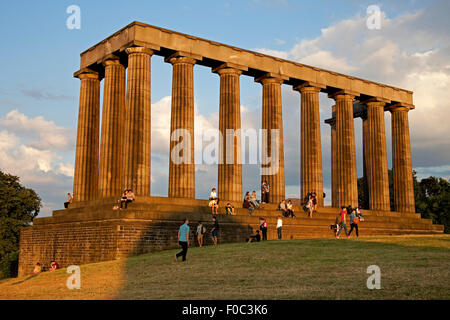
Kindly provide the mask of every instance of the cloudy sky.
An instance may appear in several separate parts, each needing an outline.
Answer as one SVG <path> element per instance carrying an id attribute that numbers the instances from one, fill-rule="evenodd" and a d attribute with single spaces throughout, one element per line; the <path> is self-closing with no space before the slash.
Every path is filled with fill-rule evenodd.
<path id="1" fill-rule="evenodd" d="M 19 175 L 23 184 L 36 189 L 45 203 L 40 216 L 49 215 L 53 209 L 61 208 L 67 192 L 72 192 L 76 127 L 78 108 L 79 80 L 71 77 L 79 66 L 79 53 L 135 20 L 232 45 L 392 85 L 414 91 L 415 110 L 410 113 L 410 124 L 413 166 L 420 177 L 432 175 L 450 178 L 450 38 L 449 1 L 349 1 L 252 0 L 244 1 L 195 0 L 187 1 L 57 1 L 17 1 L 0 3 L 0 34 L 2 39 L 0 83 L 0 170 Z M 171 80 L 171 66 L 155 55 L 152 60 L 152 195 L 167 195 Z M 288 86 L 282 88 L 287 196 L 297 197 L 299 192 L 299 143 L 300 95 Z M 195 85 L 196 123 L 205 129 L 218 127 L 218 77 L 205 67 L 195 66 Z M 244 75 L 241 79 L 242 128 L 261 128 L 261 86 Z M 199 165 L 196 169 L 196 196 L 206 198 L 209 190 L 217 181 L 217 166 Z M 325 192 L 330 195 L 330 128 L 323 124 L 321 129 Z M 257 190 L 259 183 L 259 169 L 257 165 L 244 165 L 244 190 Z M 366 25 L 369 5 L 378 5 L 381 10 L 381 30 L 369 30 Z M 66 26 L 69 5 L 78 5 L 81 10 L 81 29 L 70 30 Z M 355 128 L 357 151 L 358 175 L 362 175 L 362 143 L 361 120 L 355 119 Z M 320 93 L 321 122 L 330 116 L 332 101 Z M 389 168 L 391 163 L 390 113 L 385 114 Z"/>

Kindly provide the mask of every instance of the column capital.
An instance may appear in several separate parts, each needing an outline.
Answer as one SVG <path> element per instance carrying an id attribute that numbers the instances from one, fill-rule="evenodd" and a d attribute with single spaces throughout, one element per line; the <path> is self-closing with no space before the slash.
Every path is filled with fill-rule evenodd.
<path id="1" fill-rule="evenodd" d="M 194 64 L 198 61 L 204 60 L 202 59 L 204 58 L 200 55 L 182 51 L 178 51 L 164 58 L 164 61 L 172 64 L 181 63 L 187 63 Z"/>
<path id="2" fill-rule="evenodd" d="M 414 109 L 414 105 L 410 104 L 397 103 L 395 104 L 394 104 L 389 107 L 389 111 L 392 113 L 397 112 L 408 112 L 412 109 Z"/>
<path id="3" fill-rule="evenodd" d="M 347 90 L 341 90 L 334 93 L 330 93 L 329 92 L 328 97 L 333 99 L 336 100 L 341 99 L 348 100 L 352 100 L 356 97 L 359 96 L 359 93 L 355 91 Z"/>
<path id="4" fill-rule="evenodd" d="M 120 59 L 118 56 L 112 54 L 108 54 L 110 55 L 105 56 L 102 61 L 103 66 L 106 66 L 104 67 L 111 65 L 117 65 L 121 64 Z"/>
<path id="5" fill-rule="evenodd" d="M 177 57 L 173 57 L 169 59 L 165 60 L 165 62 L 169 62 L 170 63 L 173 65 L 178 64 L 189 64 L 193 65 L 196 64 L 197 60 L 189 57 L 179 56 Z"/>
<path id="6" fill-rule="evenodd" d="M 326 88 L 326 86 L 322 84 L 307 81 L 299 85 L 294 86 L 293 89 L 295 91 L 299 91 L 300 93 L 307 92 L 320 92 L 321 90 Z"/>
<path id="7" fill-rule="evenodd" d="M 128 55 L 140 53 L 147 54 L 151 56 L 152 56 L 154 52 L 152 49 L 144 47 L 136 46 L 134 47 L 129 47 L 126 49 L 125 50 Z"/>
<path id="8" fill-rule="evenodd" d="M 387 103 L 391 103 L 391 100 L 386 99 L 379 97 L 372 97 L 364 100 L 360 99 L 360 104 L 363 104 L 367 106 L 382 106 L 384 107 Z"/>
<path id="9" fill-rule="evenodd" d="M 87 78 L 94 79 L 99 79 L 99 73 L 91 69 L 87 68 L 83 68 L 75 72 L 73 76 L 76 78 L 83 79 L 89 79 Z"/>
<path id="10" fill-rule="evenodd" d="M 265 74 L 261 76 L 254 79 L 254 81 L 262 84 L 273 83 L 282 84 L 286 79 L 286 81 L 289 80 L 289 77 L 280 74 L 274 73 L 265 73 Z"/>
<path id="11" fill-rule="evenodd" d="M 227 63 L 229 62 L 222 64 L 219 66 L 212 69 L 213 74 L 214 73 L 218 73 L 219 75 L 224 74 L 232 74 L 241 75 L 243 71 L 248 71 L 248 67 L 232 63 Z"/>

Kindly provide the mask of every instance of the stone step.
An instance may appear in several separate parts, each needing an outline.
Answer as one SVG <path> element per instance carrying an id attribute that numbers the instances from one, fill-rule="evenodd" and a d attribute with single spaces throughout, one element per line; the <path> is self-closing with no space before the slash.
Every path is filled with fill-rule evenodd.
<path id="1" fill-rule="evenodd" d="M 190 219 L 191 225 L 195 225 L 196 222 L 200 220 L 209 223 L 211 220 L 211 213 L 187 212 L 164 212 L 149 210 L 136 210 L 131 208 L 126 210 L 104 210 L 68 214 L 45 218 L 37 218 L 34 222 L 35 225 L 63 223 L 68 222 L 94 221 L 103 220 L 126 219 L 159 220 L 181 222 L 187 215 Z M 421 230 L 425 231 L 440 230 L 430 223 L 424 223 L 421 219 L 414 222 L 402 222 L 397 220 L 392 222 L 366 220 L 360 224 L 360 228 L 397 229 Z M 283 222 L 285 226 L 291 226 L 298 227 L 303 226 L 311 228 L 320 227 L 324 227 L 329 228 L 330 224 L 334 223 L 334 216 L 329 219 L 316 217 L 311 219 L 306 217 L 299 217 L 297 218 L 284 218 Z M 258 228 L 259 220 L 258 216 L 239 215 L 224 215 L 218 214 L 219 223 L 233 223 L 254 225 Z M 266 217 L 269 226 L 275 226 L 277 217 Z"/>
<path id="2" fill-rule="evenodd" d="M 163 205 L 178 206 L 176 205 L 189 207 L 190 206 L 200 207 L 207 211 L 210 210 L 208 206 L 209 200 L 184 198 L 179 198 L 157 197 L 151 196 L 153 197 L 137 197 L 136 202 L 131 204 L 131 206 L 139 204 Z M 92 210 L 92 207 L 108 207 L 112 208 L 112 206 L 116 205 L 118 198 L 109 198 L 111 199 L 94 200 L 96 201 L 74 203 L 70 205 L 71 210 L 76 209 L 83 211 L 87 211 Z M 392 217 L 415 217 L 420 218 L 420 214 L 414 213 L 395 212 L 389 211 L 363 210 L 364 215 L 394 216 Z M 325 213 L 338 213 L 340 209 L 329 207 L 320 207 L 317 211 Z M 277 210 L 278 204 L 271 204 L 263 204 L 265 210 Z M 242 202 L 232 202 L 236 209 L 242 208 Z M 220 205 L 219 210 L 224 210 L 224 207 L 228 201 L 220 201 Z M 297 212 L 303 211 L 303 207 L 297 206 L 294 205 L 294 211 Z M 61 210 L 56 210 L 53 212 L 63 212 L 67 211 L 63 209 Z"/>
<path id="3" fill-rule="evenodd" d="M 155 211 L 165 213 L 179 213 L 188 216 L 188 217 L 195 213 L 200 213 L 212 216 L 211 215 L 210 208 L 202 206 L 176 205 L 170 204 L 171 205 L 155 203 L 153 204 L 139 203 L 131 203 L 128 210 L 140 211 L 144 212 L 149 211 Z M 414 218 L 409 216 L 403 217 L 382 216 L 381 214 L 374 215 L 369 212 L 365 212 L 366 220 L 369 220 L 373 222 L 388 223 L 420 224 L 431 225 L 432 221 L 429 219 L 420 219 L 414 216 Z M 54 212 L 54 217 L 69 216 L 81 214 L 89 216 L 94 213 L 100 213 L 104 211 L 111 211 L 111 203 L 94 206 L 77 208 L 65 210 L 59 210 Z M 331 210 L 321 210 L 313 215 L 313 220 L 326 220 L 328 223 L 335 220 L 337 214 Z M 266 208 L 253 211 L 253 217 L 257 217 L 262 216 L 266 218 L 272 217 L 274 218 L 281 214 L 281 212 L 276 210 L 267 210 Z M 250 210 L 243 208 L 236 208 L 235 211 L 237 216 L 248 216 Z M 297 218 L 307 218 L 307 213 L 302 211 L 296 214 Z M 224 215 L 226 209 L 222 208 L 218 211 Z M 122 212 L 126 210 L 118 210 Z"/>

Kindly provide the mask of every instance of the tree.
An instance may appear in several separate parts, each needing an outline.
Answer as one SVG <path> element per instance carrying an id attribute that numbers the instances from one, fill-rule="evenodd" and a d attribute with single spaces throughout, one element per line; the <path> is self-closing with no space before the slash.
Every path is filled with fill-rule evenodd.
<path id="1" fill-rule="evenodd" d="M 20 184 L 19 177 L 8 174 L 0 171 L 0 277 L 9 277 L 17 275 L 17 269 L 20 233 L 20 227 L 29 225 L 38 214 L 42 205 L 40 198 L 34 190 L 27 188 Z"/>

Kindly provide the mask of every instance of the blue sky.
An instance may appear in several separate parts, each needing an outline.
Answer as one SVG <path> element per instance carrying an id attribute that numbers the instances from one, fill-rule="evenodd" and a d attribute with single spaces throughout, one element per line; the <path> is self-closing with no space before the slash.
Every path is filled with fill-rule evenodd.
<path id="1" fill-rule="evenodd" d="M 0 52 L 1 69 L 0 78 L 0 169 L 20 175 L 24 183 L 36 189 L 44 201 L 43 215 L 48 215 L 52 209 L 61 207 L 65 193 L 71 191 L 72 179 L 70 173 L 74 160 L 74 148 L 78 108 L 79 80 L 72 77 L 73 72 L 78 70 L 80 53 L 134 20 L 244 48 L 280 56 L 308 64 L 394 85 L 415 91 L 416 110 L 410 116 L 414 167 L 418 170 L 420 176 L 435 175 L 450 177 L 450 161 L 448 137 L 448 86 L 450 82 L 448 3 L 443 1 L 316 1 L 272 0 L 227 1 L 100 1 L 24 1 L 4 2 L 0 4 L 0 32 L 3 46 Z M 300 95 L 283 85 L 283 113 L 285 130 L 287 195 L 294 196 L 298 192 L 299 178 L 298 142 L 299 136 L 299 107 Z M 214 124 L 217 120 L 218 104 L 218 77 L 205 67 L 195 67 L 195 96 L 199 120 Z M 170 114 L 171 66 L 155 55 L 152 59 L 152 103 L 156 104 L 154 109 Z M 248 77 L 241 77 L 241 103 L 247 127 L 260 127 L 261 87 Z M 161 139 L 152 152 L 153 194 L 167 195 L 167 157 L 163 135 L 155 133 L 152 139 Z M 200 168 L 197 173 L 197 197 L 205 197 L 210 186 L 215 184 L 216 168 Z M 382 30 L 369 32 L 364 26 L 367 6 L 374 4 L 379 5 L 383 13 Z M 323 124 L 322 135 L 325 189 L 329 192 L 329 128 Z M 81 8 L 81 30 L 66 29 L 66 7 L 75 4 Z M 257 167 L 244 168 L 244 189 L 256 189 L 259 183 Z M 358 157 L 358 171 L 362 170 L 360 121 L 354 120 Z M 321 94 L 321 121 L 329 117 L 332 101 Z M 390 115 L 386 114 L 388 161 L 390 165 Z"/>

